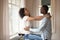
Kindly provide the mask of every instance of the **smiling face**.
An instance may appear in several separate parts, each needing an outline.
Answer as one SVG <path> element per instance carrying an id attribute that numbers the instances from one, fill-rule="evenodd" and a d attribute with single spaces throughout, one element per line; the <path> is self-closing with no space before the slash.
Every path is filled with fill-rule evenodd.
<path id="1" fill-rule="evenodd" d="M 43 14 L 47 13 L 46 12 L 44 8 L 45 7 L 41 7 L 41 13 Z"/>
<path id="2" fill-rule="evenodd" d="M 24 11 L 25 11 L 25 15 L 29 16 L 30 14 L 29 10 L 25 8 Z"/>
<path id="3" fill-rule="evenodd" d="M 47 5 L 42 5 L 41 10 L 42 15 L 43 14 L 47 14 L 48 13 L 48 9 L 49 9 Z"/>

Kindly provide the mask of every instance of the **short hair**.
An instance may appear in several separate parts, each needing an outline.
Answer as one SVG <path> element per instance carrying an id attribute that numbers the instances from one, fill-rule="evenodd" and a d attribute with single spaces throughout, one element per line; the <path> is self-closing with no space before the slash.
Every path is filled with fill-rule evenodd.
<path id="1" fill-rule="evenodd" d="M 49 7 L 47 5 L 43 5 L 42 7 L 44 8 L 47 13 L 49 9 Z"/>
<path id="2" fill-rule="evenodd" d="M 26 8 L 20 8 L 19 13 L 19 14 L 22 19 L 25 15 L 24 12 L 25 14 L 24 9 Z"/>

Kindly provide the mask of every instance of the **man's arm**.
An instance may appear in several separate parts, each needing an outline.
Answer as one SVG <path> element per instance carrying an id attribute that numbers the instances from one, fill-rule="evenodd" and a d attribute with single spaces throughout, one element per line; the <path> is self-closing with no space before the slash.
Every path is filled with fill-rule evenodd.
<path id="1" fill-rule="evenodd" d="M 33 32 L 38 32 L 43 31 L 46 27 L 48 19 L 45 17 L 43 20 L 42 24 L 40 25 L 41 26 L 35 29 L 31 29 L 30 27 L 30 31 Z"/>

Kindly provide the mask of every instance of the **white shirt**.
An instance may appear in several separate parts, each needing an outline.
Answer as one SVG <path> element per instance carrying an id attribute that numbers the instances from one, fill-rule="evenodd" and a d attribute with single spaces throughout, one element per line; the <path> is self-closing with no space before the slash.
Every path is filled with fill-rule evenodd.
<path id="1" fill-rule="evenodd" d="M 26 34 L 30 34 L 30 32 L 29 31 L 25 31 L 24 28 L 26 27 L 30 27 L 30 21 L 27 21 L 27 20 L 29 16 L 24 16 L 23 19 L 20 20 L 20 22 L 19 33 Z"/>
<path id="2" fill-rule="evenodd" d="M 41 22 L 40 27 L 39 27 L 35 29 L 30 28 L 30 31 L 35 34 L 41 34 L 41 35 L 43 39 L 43 40 L 46 39 L 51 40 L 51 33 L 52 35 L 51 26 L 51 20 L 45 17 L 41 20 Z"/>

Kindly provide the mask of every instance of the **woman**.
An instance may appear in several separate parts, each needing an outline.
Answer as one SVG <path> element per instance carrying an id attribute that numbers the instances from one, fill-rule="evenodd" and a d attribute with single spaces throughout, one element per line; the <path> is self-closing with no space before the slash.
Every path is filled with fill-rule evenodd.
<path id="1" fill-rule="evenodd" d="M 20 30 L 20 33 L 23 34 L 24 34 L 24 38 L 26 39 L 30 39 L 28 38 L 28 34 L 30 34 L 30 32 L 23 29 L 26 27 L 30 28 L 31 27 L 30 22 L 31 21 L 38 20 L 39 19 L 40 20 L 44 18 L 45 17 L 49 17 L 47 15 L 45 16 L 41 16 L 31 17 L 29 12 L 26 8 L 22 8 L 19 10 L 19 14 L 22 20 L 22 24 L 20 25 L 23 25 Z M 38 40 L 37 37 L 38 39 L 38 35 L 36 38 L 32 39 L 33 40 L 37 39 Z M 41 38 L 39 39 L 41 40 Z"/>

